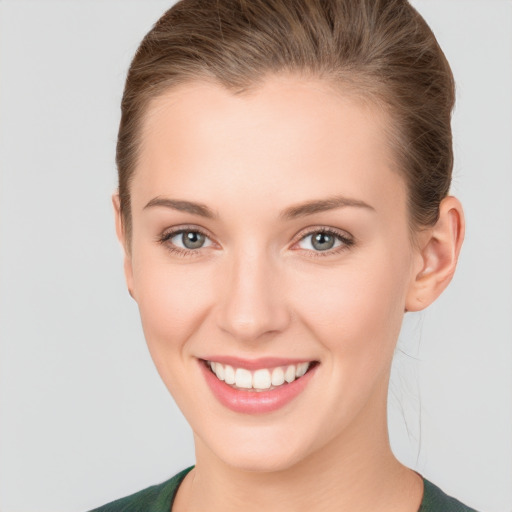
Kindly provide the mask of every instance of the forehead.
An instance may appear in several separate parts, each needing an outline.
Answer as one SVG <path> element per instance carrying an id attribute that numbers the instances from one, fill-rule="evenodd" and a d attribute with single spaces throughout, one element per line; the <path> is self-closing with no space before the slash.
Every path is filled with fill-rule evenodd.
<path id="1" fill-rule="evenodd" d="M 168 193 L 186 195 L 195 194 L 195 200 L 212 201 L 211 191 L 236 194 L 248 193 L 253 198 L 299 201 L 335 193 L 358 196 L 363 200 L 379 201 L 383 191 L 402 194 L 404 185 L 400 176 L 394 169 L 392 154 L 386 136 L 387 117 L 383 111 L 370 103 L 319 80 L 307 80 L 290 77 L 272 77 L 259 86 L 240 94 L 236 94 L 216 84 L 205 82 L 192 83 L 173 88 L 151 102 L 143 124 L 139 162 L 133 184 L 144 197 Z"/>

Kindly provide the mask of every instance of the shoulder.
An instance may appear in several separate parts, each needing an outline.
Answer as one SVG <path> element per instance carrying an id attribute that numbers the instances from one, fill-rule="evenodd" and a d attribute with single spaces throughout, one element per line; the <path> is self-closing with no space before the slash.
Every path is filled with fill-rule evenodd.
<path id="1" fill-rule="evenodd" d="M 180 472 L 165 482 L 152 486 L 125 497 L 119 499 L 92 510 L 89 512 L 139 512 L 143 510 L 149 512 L 169 512 L 178 487 L 186 475 L 192 468 L 193 466 Z"/>
<path id="2" fill-rule="evenodd" d="M 421 506 L 418 512 L 477 512 L 454 498 L 447 495 L 438 487 L 423 477 L 424 485 L 424 493 Z"/>

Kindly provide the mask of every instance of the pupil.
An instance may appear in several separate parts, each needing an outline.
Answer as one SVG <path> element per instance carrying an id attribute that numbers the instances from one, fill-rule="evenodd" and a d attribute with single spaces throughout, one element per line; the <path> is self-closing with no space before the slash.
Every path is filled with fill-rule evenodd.
<path id="1" fill-rule="evenodd" d="M 327 250 L 333 247 L 335 241 L 333 236 L 328 234 L 322 233 L 317 233 L 313 238 L 312 243 L 313 247 L 318 250 Z"/>
<path id="2" fill-rule="evenodd" d="M 200 248 L 204 242 L 205 236 L 200 233 L 192 231 L 184 232 L 182 237 L 183 243 L 186 248 L 193 249 Z"/>

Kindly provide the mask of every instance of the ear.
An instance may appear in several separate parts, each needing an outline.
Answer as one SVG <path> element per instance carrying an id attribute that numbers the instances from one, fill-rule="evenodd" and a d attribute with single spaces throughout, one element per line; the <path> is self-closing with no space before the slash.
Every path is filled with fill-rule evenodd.
<path id="1" fill-rule="evenodd" d="M 463 210 L 459 201 L 455 197 L 449 196 L 441 201 L 439 219 L 435 225 L 420 233 L 418 239 L 419 245 L 417 263 L 414 270 L 413 279 L 406 298 L 406 311 L 419 311 L 424 309 L 436 299 L 448 285 L 453 277 L 464 237 L 465 227 Z"/>
<path id="2" fill-rule="evenodd" d="M 133 291 L 133 268 L 130 247 L 126 235 L 123 222 L 120 205 L 120 198 L 118 192 L 117 192 L 112 195 L 112 203 L 114 208 L 115 218 L 115 224 L 117 237 L 122 247 L 123 251 L 124 270 L 126 283 L 131 297 L 135 299 Z"/>

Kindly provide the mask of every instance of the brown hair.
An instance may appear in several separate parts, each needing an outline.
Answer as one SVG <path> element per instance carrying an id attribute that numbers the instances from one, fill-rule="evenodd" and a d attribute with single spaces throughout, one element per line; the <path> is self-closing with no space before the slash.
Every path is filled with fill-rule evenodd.
<path id="1" fill-rule="evenodd" d="M 344 85 L 386 109 L 390 113 L 391 127 L 388 135 L 396 157 L 397 168 L 402 172 L 408 187 L 411 226 L 430 226 L 438 220 L 440 201 L 448 194 L 453 164 L 452 139 L 450 121 L 455 95 L 453 78 L 449 65 L 430 28 L 413 7 L 404 0 L 181 0 L 163 15 L 141 42 L 129 69 L 122 101 L 122 113 L 118 136 L 116 161 L 118 169 L 120 201 L 125 233 L 131 237 L 130 183 L 136 169 L 142 122 L 150 101 L 176 85 L 199 79 L 213 81 L 231 90 L 239 92 L 256 85 L 270 73 L 291 72 L 315 77 Z"/>

